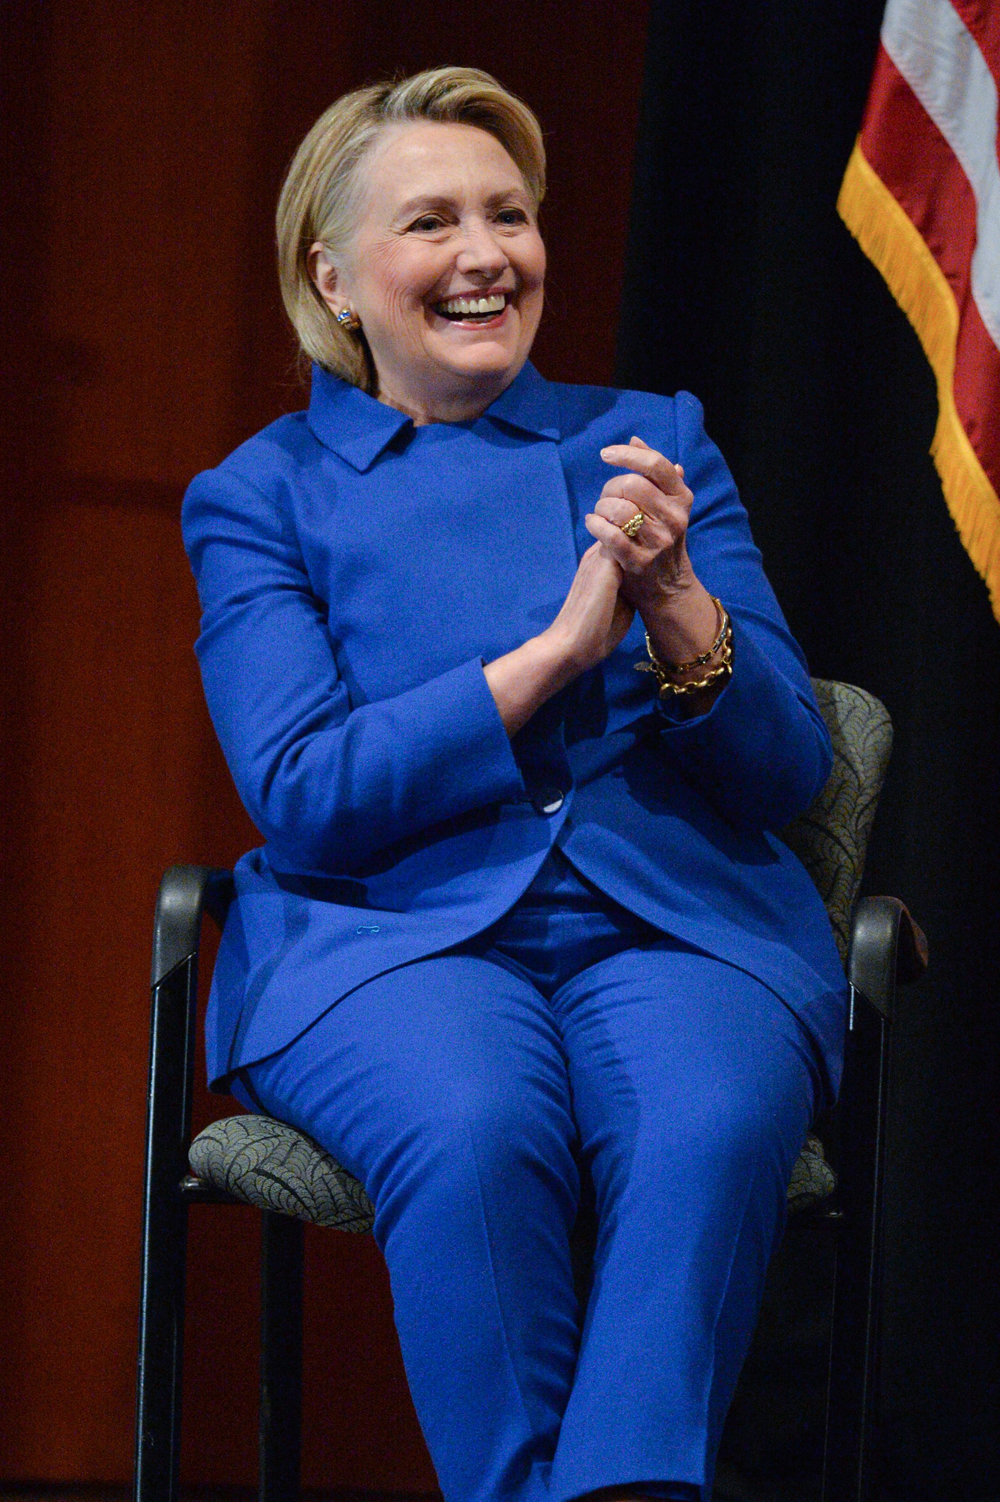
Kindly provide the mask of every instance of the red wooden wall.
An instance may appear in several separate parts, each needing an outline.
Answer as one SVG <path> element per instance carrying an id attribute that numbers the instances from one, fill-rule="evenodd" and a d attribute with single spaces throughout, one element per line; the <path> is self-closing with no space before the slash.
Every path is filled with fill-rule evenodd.
<path id="1" fill-rule="evenodd" d="M 283 168 L 306 127 L 337 94 L 381 74 L 452 61 L 487 67 L 537 108 L 549 137 L 552 185 L 544 217 L 551 256 L 549 312 L 535 351 L 543 372 L 565 380 L 610 380 L 646 19 L 646 1 L 428 6 L 402 0 L 9 0 L 4 9 L 4 111 L 8 129 L 1 204 L 5 286 L 2 557 L 3 987 L 2 1027 L 5 1268 L 1 1279 L 3 1480 L 124 1481 L 130 1475 L 150 916 L 160 870 L 175 859 L 226 865 L 257 840 L 231 789 L 203 707 L 192 651 L 198 613 L 177 526 L 186 481 L 272 417 L 302 404 L 273 276 L 272 209 Z M 400 1371 L 385 1272 L 371 1240 L 318 1233 L 309 1237 L 306 1484 L 424 1492 L 435 1487 Z M 184 1474 L 193 1483 L 249 1483 L 254 1475 L 256 1242 L 251 1212 L 207 1210 L 193 1216 Z M 202 1095 L 200 1121 L 227 1107 Z"/>

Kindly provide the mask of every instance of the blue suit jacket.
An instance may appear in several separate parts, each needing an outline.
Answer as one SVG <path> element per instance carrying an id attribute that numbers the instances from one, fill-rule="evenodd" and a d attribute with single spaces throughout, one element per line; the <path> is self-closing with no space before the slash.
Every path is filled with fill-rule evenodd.
<path id="1" fill-rule="evenodd" d="M 241 796 L 267 843 L 237 865 L 237 893 L 218 958 L 208 1016 L 208 1068 L 214 1080 L 285 1045 L 346 993 L 378 974 L 459 943 L 495 922 L 525 892 L 555 841 L 592 883 L 659 928 L 749 972 L 775 990 L 809 1026 L 835 1075 L 844 979 L 821 901 L 802 866 L 772 833 L 810 803 L 829 773 L 830 747 L 802 659 L 766 579 L 730 474 L 704 429 L 697 399 L 551 384 L 529 366 L 477 422 L 415 428 L 405 416 L 317 368 L 309 410 L 280 419 L 192 483 L 184 504 L 184 532 L 204 611 L 198 653 L 212 717 Z M 734 677 L 706 715 L 679 723 L 660 705 L 652 676 L 633 669 L 645 652 L 639 620 L 614 655 L 547 703 L 512 743 L 506 735 L 481 667 L 550 624 L 592 539 L 582 524 L 610 473 L 598 451 L 635 433 L 682 465 L 695 497 L 688 543 L 695 571 L 732 613 Z"/>

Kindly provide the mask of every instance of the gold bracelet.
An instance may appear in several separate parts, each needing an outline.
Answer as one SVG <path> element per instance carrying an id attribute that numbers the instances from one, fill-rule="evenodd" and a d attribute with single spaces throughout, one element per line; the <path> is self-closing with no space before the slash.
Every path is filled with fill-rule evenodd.
<path id="1" fill-rule="evenodd" d="M 636 671 L 653 672 L 657 680 L 659 695 L 692 693 L 710 686 L 724 676 L 728 679 L 732 672 L 732 630 L 729 615 L 717 597 L 711 597 L 716 607 L 720 621 L 718 634 L 710 649 L 685 662 L 677 664 L 665 663 L 657 655 L 647 632 L 646 645 L 649 660 L 634 664 Z M 722 662 L 701 678 L 680 682 L 676 676 L 707 663 L 722 650 Z"/>
<path id="2" fill-rule="evenodd" d="M 679 695 L 691 694 L 706 688 L 722 679 L 726 682 L 732 675 L 732 641 L 730 628 L 723 646 L 721 662 L 701 678 L 680 683 L 668 679 L 660 684 L 659 693 L 661 697 L 670 692 Z"/>

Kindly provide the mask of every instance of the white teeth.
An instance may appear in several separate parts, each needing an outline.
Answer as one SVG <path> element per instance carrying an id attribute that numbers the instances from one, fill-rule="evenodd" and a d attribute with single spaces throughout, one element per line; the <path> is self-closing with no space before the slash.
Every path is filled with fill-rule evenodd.
<path id="1" fill-rule="evenodd" d="M 500 313 L 507 303 L 504 294 L 495 294 L 487 297 L 457 297 L 442 302 L 439 306 L 442 312 L 454 316 L 466 316 L 478 314 Z"/>

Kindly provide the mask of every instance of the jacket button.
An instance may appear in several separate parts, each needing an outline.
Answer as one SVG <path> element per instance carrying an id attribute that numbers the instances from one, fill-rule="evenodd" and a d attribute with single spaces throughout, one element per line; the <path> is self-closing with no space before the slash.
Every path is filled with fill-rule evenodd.
<path id="1" fill-rule="evenodd" d="M 552 785 L 539 788 L 532 796 L 531 801 L 536 812 L 543 815 L 555 815 L 561 808 L 564 801 L 564 795 L 561 789 Z"/>

